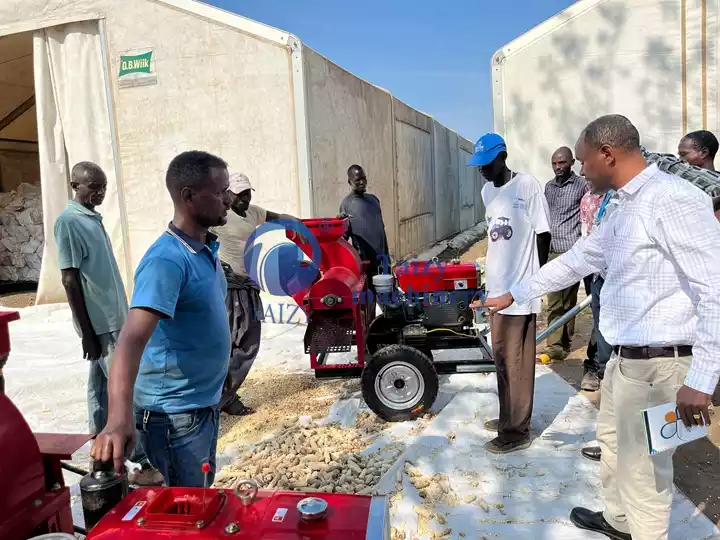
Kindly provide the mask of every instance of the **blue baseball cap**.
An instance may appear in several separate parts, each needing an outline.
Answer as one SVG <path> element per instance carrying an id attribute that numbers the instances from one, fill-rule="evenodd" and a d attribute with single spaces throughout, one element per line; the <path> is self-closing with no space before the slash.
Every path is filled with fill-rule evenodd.
<path id="1" fill-rule="evenodd" d="M 504 140 L 500 135 L 493 133 L 488 133 L 479 138 L 475 145 L 475 153 L 466 166 L 482 167 L 491 163 L 501 152 L 506 151 L 506 144 Z"/>

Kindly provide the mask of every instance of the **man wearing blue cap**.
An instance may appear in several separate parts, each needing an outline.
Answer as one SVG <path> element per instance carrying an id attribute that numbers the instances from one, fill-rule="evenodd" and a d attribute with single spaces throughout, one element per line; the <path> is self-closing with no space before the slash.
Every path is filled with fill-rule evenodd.
<path id="1" fill-rule="evenodd" d="M 489 234 L 486 269 L 486 294 L 491 297 L 505 292 L 515 284 L 532 275 L 547 261 L 550 245 L 550 231 L 547 202 L 538 181 L 532 175 L 510 171 L 506 164 L 507 154 L 505 141 L 499 135 L 490 133 L 483 136 L 476 142 L 475 153 L 468 166 L 479 167 L 483 176 L 487 181 L 482 190 L 482 197 L 486 212 Z M 536 318 L 541 309 L 541 301 L 537 299 L 523 304 L 515 304 L 493 315 L 491 332 L 493 353 L 496 366 L 500 407 L 499 419 L 485 422 L 485 428 L 499 434 L 485 446 L 492 453 L 506 453 L 527 448 L 531 445 L 530 426 L 533 404 L 536 348 L 535 344 Z M 473 307 L 483 307 L 479 301 Z"/>

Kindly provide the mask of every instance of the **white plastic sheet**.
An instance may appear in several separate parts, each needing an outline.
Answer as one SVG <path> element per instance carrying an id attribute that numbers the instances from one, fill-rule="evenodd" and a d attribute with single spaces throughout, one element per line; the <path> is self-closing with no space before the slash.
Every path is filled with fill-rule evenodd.
<path id="1" fill-rule="evenodd" d="M 423 428 L 418 422 L 391 424 L 368 450 L 373 451 L 392 441 L 404 443 L 405 452 L 380 482 L 380 491 L 392 491 L 398 469 L 408 459 L 424 473 L 446 473 L 462 502 L 454 507 L 438 505 L 435 512 L 444 512 L 456 539 L 462 531 L 466 538 L 558 539 L 569 540 L 597 538 L 593 533 L 579 531 L 569 523 L 568 513 L 576 504 L 602 509 L 599 466 L 579 456 L 581 447 L 594 442 L 596 409 L 550 369 L 538 366 L 532 427 L 536 439 L 530 449 L 506 456 L 489 455 L 481 446 L 494 436 L 481 427 L 484 420 L 497 414 L 496 380 L 493 375 L 457 375 L 443 377 L 440 392 L 433 411 L 440 413 Z M 8 394 L 34 430 L 52 432 L 82 432 L 87 426 L 86 395 L 87 362 L 82 359 L 80 343 L 73 329 L 69 307 L 65 305 L 29 307 L 11 327 L 12 351 L 5 373 Z M 275 373 L 309 372 L 309 360 L 302 347 L 303 326 L 272 324 L 263 326 L 263 342 L 254 368 L 271 370 Z M 682 493 L 675 493 L 670 538 L 720 539 L 720 532 Z M 404 492 L 391 513 L 391 525 L 409 533 L 408 538 L 415 538 L 419 520 L 412 506 L 420 503 L 419 494 L 403 475 Z M 327 420 L 353 425 L 358 411 L 366 410 L 359 394 L 335 403 Z M 68 473 L 66 479 L 73 484 L 75 523 L 82 523 L 76 483 L 80 478 Z M 437 351 L 436 360 L 465 358 L 474 353 L 470 351 Z M 232 462 L 238 454 L 231 444 L 218 459 L 220 468 Z M 489 507 L 487 513 L 475 502 L 464 502 L 464 496 L 482 496 Z M 80 466 L 87 463 L 89 444 L 74 456 Z M 417 534 L 417 538 L 428 539 L 428 535 Z M 439 530 L 437 521 L 429 528 Z"/>

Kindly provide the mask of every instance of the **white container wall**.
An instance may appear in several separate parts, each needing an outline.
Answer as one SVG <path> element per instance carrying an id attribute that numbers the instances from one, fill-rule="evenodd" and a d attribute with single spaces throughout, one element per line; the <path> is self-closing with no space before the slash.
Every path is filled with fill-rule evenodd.
<path id="1" fill-rule="evenodd" d="M 484 219 L 484 211 L 478 207 L 480 187 L 477 169 L 465 167 L 472 153 L 473 145 L 424 113 L 415 110 L 393 97 L 386 91 L 356 77 L 310 49 L 303 48 L 310 156 L 313 211 L 317 217 L 337 214 L 340 201 L 349 191 L 346 173 L 348 166 L 358 163 L 364 167 L 369 180 L 369 191 L 377 195 L 382 205 L 389 243 L 394 255 L 404 256 L 418 251 L 461 230 L 461 215 L 465 216 L 463 230 Z M 466 194 L 464 213 L 460 203 L 460 178 L 464 178 Z M 458 153 L 459 143 L 469 152 Z"/>
<path id="2" fill-rule="evenodd" d="M 333 216 L 338 213 L 340 202 L 349 192 L 347 168 L 355 163 L 363 166 L 368 177 L 368 190 L 379 198 L 382 205 L 389 244 L 394 247 L 397 234 L 395 215 L 397 200 L 394 183 L 392 97 L 389 93 L 358 78 L 306 47 L 303 51 L 307 93 L 308 131 L 309 136 L 313 209 L 315 216 Z"/>
<path id="3" fill-rule="evenodd" d="M 716 0 L 581 0 L 563 12 L 543 23 L 499 50 L 492 59 L 493 103 L 495 129 L 507 138 L 510 165 L 533 174 L 543 183 L 553 177 L 550 162 L 552 152 L 563 144 L 573 148 L 582 129 L 596 117 L 611 113 L 624 114 L 638 127 L 644 145 L 651 151 L 676 153 L 679 139 L 687 132 L 702 129 L 718 132 L 718 17 L 720 2 Z"/>
<path id="4" fill-rule="evenodd" d="M 334 216 L 348 190 L 346 171 L 351 164 L 362 164 L 369 177 L 369 190 L 381 199 L 391 250 L 397 257 L 419 251 L 485 217 L 479 202 L 479 174 L 465 165 L 473 144 L 425 115 L 396 100 L 390 93 L 360 79 L 306 47 L 290 34 L 192 0 L 78 0 L 59 3 L 49 0 L 4 0 L 0 5 L 0 36 L 35 31 L 36 54 L 44 36 L 61 36 L 83 27 L 92 37 L 95 56 L 86 48 L 73 51 L 59 39 L 47 46 L 68 57 L 85 55 L 99 69 L 73 73 L 92 78 L 97 91 L 87 100 L 94 103 L 102 150 L 84 152 L 75 132 L 56 131 L 56 125 L 73 125 L 78 108 L 47 109 L 38 130 L 41 161 L 45 163 L 42 183 L 46 238 L 39 302 L 64 301 L 51 228 L 67 197 L 68 181 L 64 159 L 53 158 L 53 148 L 67 146 L 66 162 L 97 159 L 108 172 L 109 193 L 101 210 L 129 292 L 132 288 L 132 275 L 143 254 L 172 218 L 172 206 L 163 181 L 168 163 L 179 153 L 192 148 L 216 153 L 228 161 L 231 170 L 246 172 L 255 184 L 254 202 L 263 207 L 304 217 Z M 122 57 L 151 53 L 150 71 L 135 85 L 121 77 Z M 47 105 L 61 89 L 48 77 L 38 99 Z M 48 55 L 50 68 L 59 61 L 54 53 Z"/>

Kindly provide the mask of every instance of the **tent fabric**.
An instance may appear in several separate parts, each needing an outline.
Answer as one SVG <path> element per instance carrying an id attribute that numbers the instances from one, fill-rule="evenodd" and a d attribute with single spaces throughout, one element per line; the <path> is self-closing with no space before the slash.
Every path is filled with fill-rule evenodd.
<path id="1" fill-rule="evenodd" d="M 124 281 L 128 284 L 116 172 L 103 66 L 104 60 L 98 21 L 87 21 L 43 29 L 34 34 L 35 79 L 38 122 L 38 138 L 43 206 L 45 216 L 57 216 L 65 208 L 70 192 L 70 172 L 73 165 L 81 161 L 93 161 L 104 170 L 108 180 L 108 188 L 105 202 L 99 210 L 104 215 L 104 225 L 113 246 Z M 38 289 L 38 303 L 51 303 L 65 301 L 53 232 L 54 219 L 44 219 L 45 245 Z"/>

